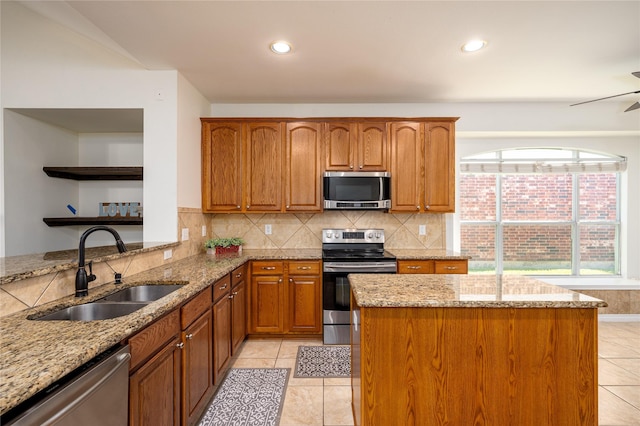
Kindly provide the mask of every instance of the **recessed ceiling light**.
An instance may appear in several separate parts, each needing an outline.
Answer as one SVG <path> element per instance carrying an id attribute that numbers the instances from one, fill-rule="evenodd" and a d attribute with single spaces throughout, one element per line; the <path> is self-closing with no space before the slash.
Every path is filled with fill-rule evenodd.
<path id="1" fill-rule="evenodd" d="M 487 42 L 483 40 L 470 40 L 461 47 L 462 52 L 474 52 L 479 50 L 483 48 L 487 45 Z"/>
<path id="2" fill-rule="evenodd" d="M 270 50 L 277 54 L 284 54 L 289 53 L 292 49 L 291 44 L 285 41 L 278 41 L 271 43 Z"/>

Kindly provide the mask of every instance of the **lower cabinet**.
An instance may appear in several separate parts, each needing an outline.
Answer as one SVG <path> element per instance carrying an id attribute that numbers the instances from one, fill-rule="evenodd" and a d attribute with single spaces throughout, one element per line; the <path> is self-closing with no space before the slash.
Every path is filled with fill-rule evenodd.
<path id="1" fill-rule="evenodd" d="M 397 260 L 397 269 L 399 274 L 468 274 L 468 260 L 464 259 L 432 259 L 430 260 Z"/>
<path id="2" fill-rule="evenodd" d="M 322 334 L 321 303 L 321 261 L 251 261 L 251 279 L 250 302 L 250 333 L 259 334 Z"/>

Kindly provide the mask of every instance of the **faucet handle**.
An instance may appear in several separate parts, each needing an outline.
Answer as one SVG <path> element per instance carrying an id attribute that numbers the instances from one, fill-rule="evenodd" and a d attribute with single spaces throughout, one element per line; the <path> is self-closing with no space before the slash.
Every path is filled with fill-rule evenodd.
<path id="1" fill-rule="evenodd" d="M 92 261 L 89 261 L 88 264 L 89 270 L 89 274 L 87 278 L 87 282 L 90 282 L 96 280 L 96 274 L 95 276 L 92 272 Z"/>

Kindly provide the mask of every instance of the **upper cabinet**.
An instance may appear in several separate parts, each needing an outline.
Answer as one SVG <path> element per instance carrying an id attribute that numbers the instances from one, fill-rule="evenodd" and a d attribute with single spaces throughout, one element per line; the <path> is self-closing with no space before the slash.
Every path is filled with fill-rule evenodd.
<path id="1" fill-rule="evenodd" d="M 204 213 L 291 212 L 322 212 L 322 175 L 324 171 L 390 171 L 392 186 L 392 212 L 453 212 L 455 208 L 455 118 L 418 118 L 410 119 L 388 118 L 315 118 L 300 120 L 285 118 L 280 119 L 202 118 L 202 207 Z"/>
<path id="2" fill-rule="evenodd" d="M 326 150 L 325 154 L 326 170 L 333 171 L 386 171 L 388 152 L 386 122 L 330 122 L 326 125 Z"/>
<path id="3" fill-rule="evenodd" d="M 391 150 L 392 212 L 433 212 L 442 213 L 455 211 L 455 118 L 441 121 L 395 122 L 391 124 Z"/>
<path id="4" fill-rule="evenodd" d="M 322 132 L 322 124 L 309 122 L 287 123 L 286 132 L 285 195 L 285 211 L 321 211 L 322 198 L 321 185 L 323 145 Z"/>

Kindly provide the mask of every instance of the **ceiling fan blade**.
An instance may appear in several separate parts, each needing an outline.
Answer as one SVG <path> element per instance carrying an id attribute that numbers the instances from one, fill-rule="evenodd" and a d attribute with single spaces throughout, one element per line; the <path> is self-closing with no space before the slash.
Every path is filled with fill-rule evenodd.
<path id="1" fill-rule="evenodd" d="M 626 112 L 638 109 L 640 108 L 640 102 L 636 102 L 626 109 L 625 110 L 624 112 Z"/>
<path id="2" fill-rule="evenodd" d="M 640 78 L 640 71 L 636 71 L 638 72 L 632 72 L 632 76 L 633 75 L 636 77 Z"/>
<path id="3" fill-rule="evenodd" d="M 617 97 L 632 94 L 636 94 L 640 93 L 640 90 L 636 91 L 634 91 L 615 95 L 596 99 L 586 101 L 577 103 L 576 103 L 569 106 L 574 106 L 598 101 Z"/>

